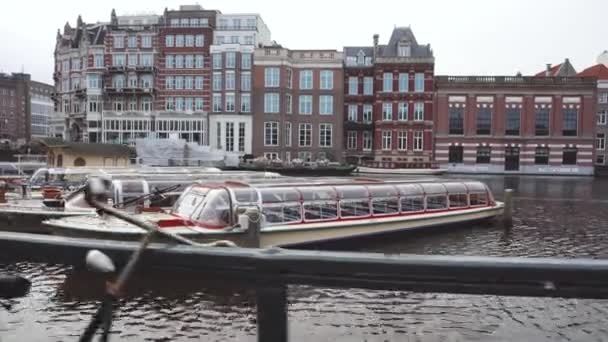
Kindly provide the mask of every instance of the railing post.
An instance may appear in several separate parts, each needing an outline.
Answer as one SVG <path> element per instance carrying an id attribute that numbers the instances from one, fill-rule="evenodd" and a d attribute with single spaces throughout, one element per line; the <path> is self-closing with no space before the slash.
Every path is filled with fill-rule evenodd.
<path id="1" fill-rule="evenodd" d="M 505 189 L 504 192 L 504 206 L 503 219 L 503 223 L 505 227 L 511 227 L 512 225 L 512 218 L 513 196 L 513 189 Z"/>
<path id="2" fill-rule="evenodd" d="M 284 342 L 288 340 L 287 297 L 286 299 L 287 292 L 285 284 L 274 284 L 267 286 L 270 284 L 259 283 L 256 291 L 257 309 L 257 340 L 260 342 Z"/>

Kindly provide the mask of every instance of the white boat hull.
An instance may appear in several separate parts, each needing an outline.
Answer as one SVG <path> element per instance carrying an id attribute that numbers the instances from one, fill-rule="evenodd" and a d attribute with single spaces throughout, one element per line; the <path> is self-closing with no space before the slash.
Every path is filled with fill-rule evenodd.
<path id="1" fill-rule="evenodd" d="M 385 168 L 358 167 L 356 171 L 360 173 L 373 174 L 386 174 L 409 175 L 439 175 L 443 174 L 448 170 L 444 169 L 420 169 L 410 168 L 412 169 L 404 168 L 395 168 L 393 169 Z"/>

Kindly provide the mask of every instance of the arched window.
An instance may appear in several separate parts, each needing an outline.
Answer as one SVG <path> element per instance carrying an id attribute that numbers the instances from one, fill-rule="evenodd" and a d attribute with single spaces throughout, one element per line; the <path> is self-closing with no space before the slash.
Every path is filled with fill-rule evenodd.
<path id="1" fill-rule="evenodd" d="M 79 157 L 74 160 L 74 166 L 84 166 L 86 165 L 86 161 L 81 157 Z"/>
<path id="2" fill-rule="evenodd" d="M 58 167 L 62 167 L 63 165 L 63 158 L 62 154 L 58 154 L 60 155 L 57 155 L 57 159 L 56 166 Z"/>

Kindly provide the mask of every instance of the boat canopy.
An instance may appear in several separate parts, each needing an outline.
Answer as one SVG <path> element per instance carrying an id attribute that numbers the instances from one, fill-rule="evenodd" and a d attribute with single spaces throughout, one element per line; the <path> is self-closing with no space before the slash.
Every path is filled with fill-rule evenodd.
<path id="1" fill-rule="evenodd" d="M 424 182 L 419 183 L 392 181 L 343 182 L 334 180 L 322 182 L 311 180 L 311 184 L 307 185 L 301 180 L 291 186 L 282 179 L 274 179 L 267 182 L 257 180 L 251 184 L 227 182 L 211 184 L 200 183 L 187 189 L 171 212 L 176 215 L 193 220 L 198 224 L 212 228 L 225 227 L 231 222 L 236 222 L 234 215 L 239 207 L 256 206 L 262 209 L 267 225 L 290 224 L 345 219 L 414 214 L 489 206 L 494 205 L 494 201 L 490 191 L 484 183 L 472 181 Z"/>

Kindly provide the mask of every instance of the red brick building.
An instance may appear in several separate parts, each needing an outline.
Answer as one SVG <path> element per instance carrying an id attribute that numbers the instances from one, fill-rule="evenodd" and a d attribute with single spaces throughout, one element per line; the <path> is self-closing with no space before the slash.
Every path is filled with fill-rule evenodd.
<path id="1" fill-rule="evenodd" d="M 345 155 L 348 162 L 356 164 L 368 161 L 382 162 L 386 165 L 404 166 L 431 162 L 433 158 L 433 127 L 434 57 L 429 45 L 418 45 L 411 28 L 394 28 L 387 45 L 378 45 L 378 35 L 374 35 L 374 46 L 354 47 L 345 47 L 345 79 L 344 127 Z"/>
<path id="2" fill-rule="evenodd" d="M 435 107 L 435 146 L 436 160 L 449 171 L 471 173 L 573 174 L 580 175 L 593 174 L 596 88 L 596 83 L 594 78 L 553 76 L 550 66 L 546 72 L 532 77 L 520 76 L 436 76 L 435 81 L 436 88 Z"/>

